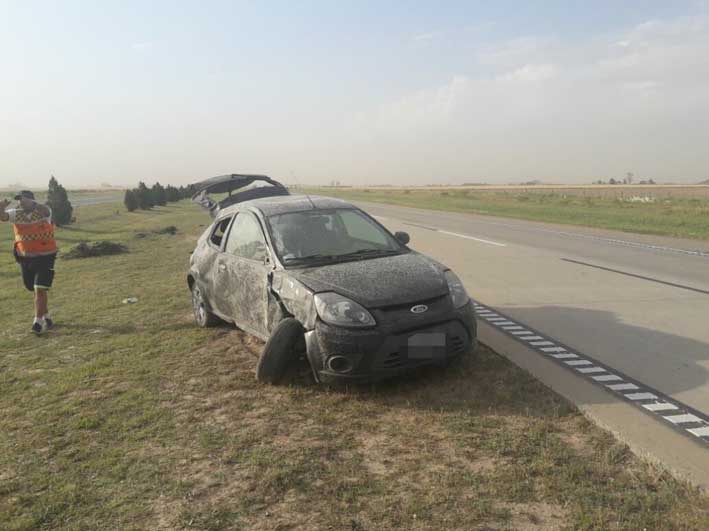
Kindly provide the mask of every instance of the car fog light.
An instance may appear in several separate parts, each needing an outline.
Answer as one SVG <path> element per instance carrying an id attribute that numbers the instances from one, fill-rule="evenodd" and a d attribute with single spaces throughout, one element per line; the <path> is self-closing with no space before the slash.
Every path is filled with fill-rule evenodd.
<path id="1" fill-rule="evenodd" d="M 342 356 L 331 356 L 327 361 L 327 365 L 329 369 L 335 372 L 341 373 L 345 373 L 349 372 L 353 369 L 353 365 L 351 361 L 347 358 Z"/>

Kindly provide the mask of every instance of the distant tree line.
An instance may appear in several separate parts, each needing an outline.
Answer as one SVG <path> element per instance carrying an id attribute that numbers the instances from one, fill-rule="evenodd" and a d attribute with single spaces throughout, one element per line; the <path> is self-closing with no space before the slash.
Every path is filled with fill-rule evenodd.
<path id="1" fill-rule="evenodd" d="M 610 178 L 607 182 L 602 180 L 594 181 L 593 184 L 604 185 L 608 184 L 611 185 L 620 185 L 624 184 L 626 185 L 630 184 L 645 185 L 654 185 L 657 183 L 653 179 L 643 180 L 634 183 L 626 178 L 627 179 L 620 179 Z"/>
<path id="2" fill-rule="evenodd" d="M 168 203 L 172 202 L 176 202 L 192 196 L 194 192 L 192 185 L 185 187 L 186 186 L 175 187 L 171 185 L 164 187 L 157 181 L 150 189 L 145 183 L 140 181 L 137 188 L 126 190 L 124 197 L 124 204 L 129 213 L 139 209 L 148 210 L 156 206 L 164 206 Z"/>
<path id="3" fill-rule="evenodd" d="M 625 178 L 616 180 L 615 178 L 610 178 L 607 183 L 602 180 L 594 181 L 593 185 L 594 184 L 605 185 L 605 184 L 614 185 L 618 185 L 622 184 L 629 185 L 634 184 L 634 180 L 635 176 L 632 172 L 627 172 Z M 647 180 L 642 180 L 638 182 L 635 182 L 635 184 L 642 185 L 655 185 L 655 182 L 652 178 Z"/>

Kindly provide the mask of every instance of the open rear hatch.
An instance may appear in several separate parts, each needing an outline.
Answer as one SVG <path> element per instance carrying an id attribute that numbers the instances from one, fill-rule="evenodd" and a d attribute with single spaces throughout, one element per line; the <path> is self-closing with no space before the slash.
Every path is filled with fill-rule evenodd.
<path id="1" fill-rule="evenodd" d="M 191 199 L 198 203 L 205 209 L 209 211 L 211 216 L 215 217 L 219 210 L 237 203 L 260 198 L 289 195 L 288 189 L 280 183 L 264 175 L 230 174 L 212 178 L 193 184 L 195 192 Z M 209 195 L 228 194 L 227 197 L 217 200 Z"/>

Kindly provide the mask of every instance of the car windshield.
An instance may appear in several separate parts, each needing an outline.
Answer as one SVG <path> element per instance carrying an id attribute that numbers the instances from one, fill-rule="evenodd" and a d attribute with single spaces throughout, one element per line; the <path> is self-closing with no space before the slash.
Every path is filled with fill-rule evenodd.
<path id="1" fill-rule="evenodd" d="M 277 252 L 284 265 L 301 265 L 313 262 L 355 260 L 403 253 L 406 249 L 395 238 L 365 214 L 355 209 L 318 209 L 314 210 L 276 215 L 268 217 L 272 238 Z"/>

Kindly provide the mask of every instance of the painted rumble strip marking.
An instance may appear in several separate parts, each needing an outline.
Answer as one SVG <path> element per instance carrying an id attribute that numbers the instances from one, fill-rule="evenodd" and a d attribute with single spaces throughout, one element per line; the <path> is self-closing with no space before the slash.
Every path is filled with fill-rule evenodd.
<path id="1" fill-rule="evenodd" d="M 606 372 L 604 368 L 595 366 L 588 368 L 582 368 L 576 369 L 580 372 L 584 374 L 599 373 Z"/>
<path id="2" fill-rule="evenodd" d="M 709 448 L 709 416 L 646 385 L 547 336 L 540 332 L 501 313 L 493 310 L 473 300 L 475 313 L 478 319 L 489 323 L 506 335 L 532 349 L 570 371 L 625 401 L 634 405 L 647 414 L 659 419 L 675 430 L 699 442 Z"/>
<path id="3" fill-rule="evenodd" d="M 552 354 L 551 356 L 556 359 L 562 359 L 577 358 L 579 357 L 575 354 L 567 352 L 563 352 L 565 353 Z"/>

